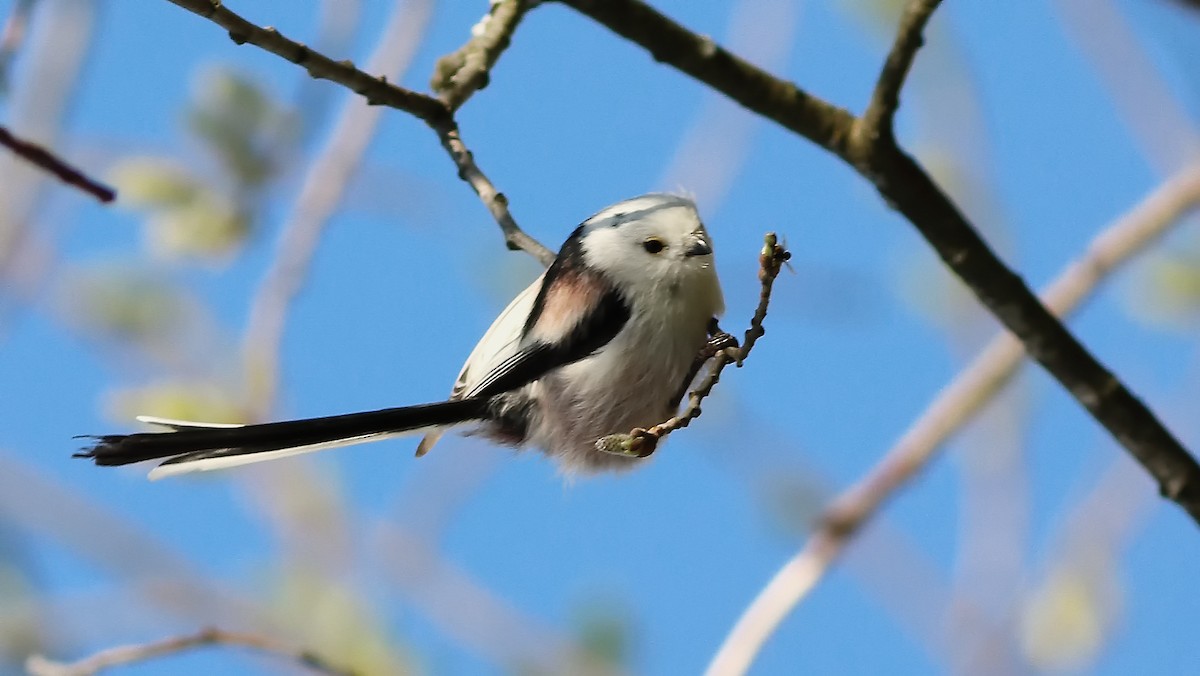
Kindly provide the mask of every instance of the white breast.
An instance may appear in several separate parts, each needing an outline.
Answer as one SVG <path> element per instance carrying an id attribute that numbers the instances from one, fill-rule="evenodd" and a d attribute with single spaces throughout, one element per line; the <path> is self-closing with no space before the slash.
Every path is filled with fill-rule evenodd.
<path id="1" fill-rule="evenodd" d="M 596 451 L 595 442 L 601 437 L 663 422 L 675 413 L 670 404 L 681 388 L 698 352 L 706 342 L 708 324 L 715 308 L 704 302 L 678 302 L 653 305 L 664 309 L 651 316 L 639 315 L 637 309 L 620 333 L 596 354 L 570 365 L 532 385 L 531 392 L 539 403 L 539 424 L 532 426 L 529 442 L 556 457 L 566 472 L 632 467 L 638 460 Z"/>

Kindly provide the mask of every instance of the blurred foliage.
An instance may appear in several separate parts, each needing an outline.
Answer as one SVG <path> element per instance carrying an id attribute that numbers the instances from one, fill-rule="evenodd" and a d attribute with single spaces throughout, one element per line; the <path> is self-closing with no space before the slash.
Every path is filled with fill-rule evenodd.
<path id="1" fill-rule="evenodd" d="M 280 153 L 299 137 L 298 121 L 294 115 L 278 104 L 253 80 L 231 69 L 221 68 L 206 72 L 200 79 L 186 116 L 189 129 L 199 138 L 205 141 L 233 182 L 245 189 L 256 189 L 274 175 L 281 160 Z"/>
<path id="2" fill-rule="evenodd" d="M 159 271 L 139 268 L 120 263 L 105 263 L 72 268 L 63 277 L 55 292 L 55 309 L 70 328 L 105 347 L 132 354 L 140 367 L 153 366 L 178 370 L 207 370 L 222 342 L 222 337 L 205 305 L 192 293 L 168 279 Z"/>
<path id="3" fill-rule="evenodd" d="M 1193 246 L 1175 248 L 1167 252 L 1153 256 L 1139 268 L 1142 273 L 1135 281 L 1125 298 L 1128 311 L 1141 321 L 1164 328 L 1192 331 L 1200 315 L 1200 250 Z"/>
<path id="4" fill-rule="evenodd" d="M 272 605 L 278 623 L 289 630 L 299 643 L 334 664 L 361 674 L 401 675 L 414 672 L 409 655 L 403 652 L 398 641 L 384 629 L 384 623 L 368 610 L 368 605 L 349 588 L 321 575 L 314 575 L 298 569 L 284 569 L 270 572 L 265 577 L 273 583 L 274 598 Z"/>
<path id="5" fill-rule="evenodd" d="M 247 409 L 230 390 L 210 382 L 182 381 L 169 381 L 142 386 L 115 390 L 107 396 L 106 414 L 115 421 L 128 421 L 139 415 L 147 415 L 182 420 L 199 420 L 217 423 L 247 423 Z"/>
<path id="6" fill-rule="evenodd" d="M 0 673 L 18 673 L 27 655 L 39 653 L 45 650 L 45 640 L 37 615 L 39 594 L 19 565 L 15 565 L 0 550 Z"/>
<path id="7" fill-rule="evenodd" d="M 145 237 L 150 252 L 169 259 L 223 260 L 237 253 L 252 230 L 259 205 L 272 179 L 276 178 L 299 138 L 298 121 L 294 113 L 276 101 L 253 80 L 230 69 L 221 68 L 205 71 L 199 79 L 184 114 L 188 130 L 216 164 L 217 178 L 208 177 L 169 158 L 149 156 L 129 156 L 116 163 L 109 178 L 119 192 L 121 204 L 146 212 Z"/>
<path id="8" fill-rule="evenodd" d="M 122 202 L 132 207 L 155 210 L 172 208 L 193 201 L 198 193 L 205 191 L 206 187 L 176 162 L 160 157 L 133 156 L 119 161 L 111 171 L 112 181 L 118 186 Z"/>
<path id="9" fill-rule="evenodd" d="M 175 335 L 187 312 L 182 290 L 164 284 L 156 277 L 121 267 L 106 267 L 97 269 L 77 269 L 64 280 L 60 293 L 60 307 L 75 327 L 94 337 L 111 341 L 144 345 L 170 339 Z"/>
<path id="10" fill-rule="evenodd" d="M 1020 638 L 1023 652 L 1032 665 L 1041 670 L 1054 671 L 1077 671 L 1087 668 L 1099 656 L 1116 617 L 1120 586 L 1113 569 L 1111 555 L 1093 557 L 1088 564 L 1064 564 L 1049 575 L 1044 583 L 1026 600 L 1021 619 Z"/>
<path id="11" fill-rule="evenodd" d="M 148 249 L 155 255 L 168 259 L 192 257 L 206 259 L 224 258 L 236 252 L 249 232 L 250 216 L 239 208 L 232 200 L 173 162 L 157 157 L 136 156 L 123 159 L 113 167 L 110 179 L 120 194 L 121 203 L 147 212 L 144 234 Z"/>
<path id="12" fill-rule="evenodd" d="M 633 609 L 613 596 L 607 595 L 602 598 L 581 603 L 574 611 L 578 643 L 590 659 L 594 661 L 594 666 L 605 667 L 614 670 L 623 670 L 633 661 L 637 635 L 633 620 Z"/>
<path id="13" fill-rule="evenodd" d="M 834 4 L 847 15 L 857 19 L 868 29 L 872 30 L 878 39 L 890 39 L 895 31 L 896 22 L 908 1 L 906 0 L 839 0 Z"/>
<path id="14" fill-rule="evenodd" d="M 282 549 L 281 558 L 290 565 L 301 566 L 306 570 L 334 577 L 353 567 L 356 554 L 354 521 L 338 475 L 329 468 L 318 469 L 308 463 L 294 462 L 280 462 L 268 473 L 249 475 L 240 487 L 250 515 L 263 521 Z"/>
<path id="15" fill-rule="evenodd" d="M 148 219 L 146 231 L 148 248 L 156 254 L 169 258 L 193 257 L 211 259 L 219 259 L 235 253 L 250 231 L 250 215 L 241 211 L 226 198 L 212 191 L 203 191 L 196 194 L 194 199 L 175 208 L 158 212 Z"/>

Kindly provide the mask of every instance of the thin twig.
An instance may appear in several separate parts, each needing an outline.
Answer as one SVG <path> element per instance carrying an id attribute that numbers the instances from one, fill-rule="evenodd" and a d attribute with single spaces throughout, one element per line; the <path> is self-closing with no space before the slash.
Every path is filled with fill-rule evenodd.
<path id="1" fill-rule="evenodd" d="M 104 203 L 112 202 L 117 195 L 113 189 L 90 178 L 83 173 L 41 146 L 14 136 L 4 127 L 0 125 L 0 144 L 8 148 L 17 155 L 32 164 L 56 176 L 63 182 L 89 194 Z"/>
<path id="2" fill-rule="evenodd" d="M 656 58 L 707 84 L 754 111 L 815 142 L 847 162 L 872 183 L 885 201 L 912 223 L 940 257 L 1000 322 L 1021 340 L 1026 350 L 1135 457 L 1158 483 L 1161 494 L 1181 506 L 1200 524 L 1200 466 L 1162 422 L 1058 321 L 1017 274 L 1006 266 L 925 170 L 888 137 L 856 134 L 857 118 L 729 54 L 709 39 L 690 32 L 638 0 L 559 0 L 646 49 Z M 903 24 L 895 42 L 913 49 L 920 45 L 919 32 L 925 21 L 911 21 Z M 919 11 L 931 0 L 910 0 L 908 16 L 920 17 Z"/>
<path id="3" fill-rule="evenodd" d="M 318 655 L 310 651 L 291 647 L 271 638 L 253 633 L 228 631 L 215 628 L 208 628 L 194 634 L 173 637 L 152 643 L 122 646 L 106 649 L 81 660 L 70 663 L 57 662 L 36 654 L 26 660 L 26 672 L 32 676 L 91 676 L 109 668 L 140 662 L 201 647 L 217 645 L 244 647 L 286 659 L 317 673 L 340 676 L 351 676 L 353 671 L 336 667 Z"/>
<path id="4" fill-rule="evenodd" d="M 502 53 L 509 46 L 513 34 L 524 15 L 535 4 L 530 0 L 493 0 L 489 12 L 472 30 L 472 38 L 458 50 L 439 59 L 430 85 L 449 109 L 457 110 L 477 91 L 486 87 L 490 78 L 490 72 Z"/>
<path id="5" fill-rule="evenodd" d="M 548 267 L 555 257 L 555 253 L 527 234 L 517 225 L 509 210 L 507 198 L 500 192 L 475 163 L 473 155 L 463 142 L 457 127 L 439 130 L 439 137 L 444 147 L 458 168 L 459 177 L 470 185 L 480 198 L 501 228 L 507 245 L 510 250 L 522 250 L 533 256 L 544 266 Z"/>
<path id="6" fill-rule="evenodd" d="M 682 412 L 666 421 L 646 429 L 638 428 L 626 434 L 614 434 L 603 437 L 596 442 L 596 447 L 604 452 L 643 457 L 651 455 L 661 440 L 674 431 L 686 427 L 702 413 L 701 404 L 719 381 L 722 372 L 731 362 L 741 367 L 760 337 L 766 334 L 762 324 L 766 316 L 773 284 L 783 265 L 792 256 L 779 242 L 775 233 L 767 233 L 764 239 L 764 246 L 760 254 L 760 265 L 759 278 L 761 284 L 759 301 L 740 347 L 732 347 L 720 350 L 714 354 L 708 373 L 689 394 L 688 403 Z"/>
<path id="7" fill-rule="evenodd" d="M 868 106 L 856 125 L 859 133 L 863 134 L 873 143 L 881 136 L 892 137 L 894 117 L 899 106 L 900 92 L 904 85 L 918 49 L 924 44 L 923 31 L 934 11 L 940 4 L 941 0 L 915 0 L 907 5 L 900 21 L 896 39 L 881 71 Z"/>
<path id="8" fill-rule="evenodd" d="M 414 115 L 434 130 L 459 170 L 459 176 L 473 188 L 500 226 L 509 249 L 525 251 L 547 266 L 553 258 L 553 253 L 518 227 L 509 211 L 507 202 L 477 166 L 471 154 L 462 141 L 452 110 L 439 99 L 389 83 L 385 76 L 375 76 L 358 69 L 350 61 L 336 61 L 298 42 L 288 39 L 273 28 L 259 27 L 221 5 L 218 0 L 168 0 L 174 4 L 210 20 L 226 29 L 237 44 L 252 44 L 305 68 L 312 77 L 335 82 L 365 97 L 369 104 L 386 106 Z"/>
<path id="9" fill-rule="evenodd" d="M 997 337 L 943 390 L 873 469 L 829 505 L 804 548 L 782 567 L 743 614 L 715 656 L 707 673 L 713 676 L 745 673 L 766 640 L 795 606 L 813 589 L 850 540 L 893 494 L 929 463 L 946 439 L 971 419 L 1012 377 L 1025 357 L 1021 343 L 1007 333 Z M 1068 266 L 1042 293 L 1045 303 L 1062 317 L 1072 312 L 1119 266 L 1150 245 L 1189 212 L 1200 208 L 1200 164 L 1195 164 L 1166 182 L 1097 236 L 1082 257 Z"/>

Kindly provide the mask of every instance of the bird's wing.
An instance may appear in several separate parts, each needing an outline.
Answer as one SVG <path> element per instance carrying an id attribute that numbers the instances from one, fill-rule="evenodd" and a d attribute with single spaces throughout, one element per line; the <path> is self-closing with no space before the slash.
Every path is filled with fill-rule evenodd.
<path id="1" fill-rule="evenodd" d="M 544 277 L 551 279 L 549 283 L 538 280 L 515 299 L 494 323 L 468 360 L 452 394 L 454 398 L 484 398 L 519 388 L 539 378 L 551 370 L 586 357 L 610 341 L 630 318 L 630 309 L 623 297 L 600 276 L 577 270 L 556 270 L 553 266 Z M 441 436 L 436 432 L 426 436 L 418 446 L 417 455 L 424 455 Z"/>
<path id="2" fill-rule="evenodd" d="M 536 279 L 524 290 L 512 300 L 509 304 L 496 318 L 471 352 L 459 373 L 451 392 L 451 399 L 461 398 L 485 376 L 519 350 L 523 330 L 540 290 L 545 273 Z"/>
<path id="3" fill-rule="evenodd" d="M 450 400 L 460 399 L 498 365 L 508 359 L 519 350 L 523 329 L 531 312 L 545 276 L 544 272 L 511 301 L 507 307 L 499 314 L 475 346 L 462 367 L 451 390 Z M 416 451 L 417 458 L 424 455 L 435 445 L 442 435 L 442 430 L 427 433 L 421 440 Z"/>
<path id="4" fill-rule="evenodd" d="M 496 364 L 464 393 L 465 397 L 488 397 L 519 388 L 541 377 L 551 370 L 579 360 L 592 354 L 614 338 L 630 317 L 631 311 L 622 295 L 600 275 L 575 269 L 555 271 L 553 267 L 547 274 L 547 281 L 542 287 L 527 318 L 517 350 Z"/>

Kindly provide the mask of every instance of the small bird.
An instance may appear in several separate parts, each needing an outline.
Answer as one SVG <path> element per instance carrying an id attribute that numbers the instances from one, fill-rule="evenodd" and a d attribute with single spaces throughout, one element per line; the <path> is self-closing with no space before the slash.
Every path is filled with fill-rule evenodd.
<path id="1" fill-rule="evenodd" d="M 603 437 L 657 424 L 672 416 L 710 350 L 710 341 L 731 339 L 715 323 L 725 308 L 709 237 L 691 199 L 669 194 L 648 194 L 611 205 L 586 220 L 569 235 L 550 267 L 502 311 L 467 358 L 447 401 L 326 417 L 248 425 L 197 423 L 142 416 L 138 420 L 164 427 L 170 431 L 92 437 L 94 445 L 74 455 L 95 460 L 96 465 L 119 465 L 164 458 L 150 474 L 151 479 L 195 471 L 220 469 L 386 438 L 424 434 L 416 454 L 425 455 L 447 429 L 464 427 L 502 445 L 537 448 L 558 462 L 565 474 L 634 467 L 640 458 L 604 450 L 596 443 Z"/>

